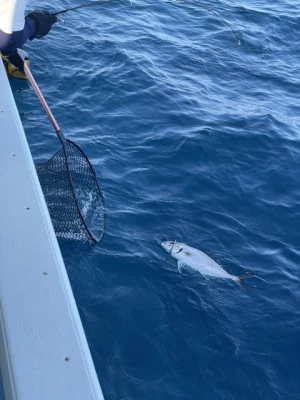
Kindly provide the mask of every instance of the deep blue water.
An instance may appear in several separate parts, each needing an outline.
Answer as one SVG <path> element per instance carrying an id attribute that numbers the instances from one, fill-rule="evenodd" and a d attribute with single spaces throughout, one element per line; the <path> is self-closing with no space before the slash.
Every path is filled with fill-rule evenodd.
<path id="1" fill-rule="evenodd" d="M 65 134 L 81 146 L 94 165 L 107 203 L 107 229 L 104 241 L 96 247 L 60 240 L 61 248 L 101 384 L 106 400 L 186 399 L 251 400 L 298 400 L 300 395 L 300 299 L 299 198 L 300 146 L 299 1 L 286 0 L 273 4 L 260 0 L 235 3 L 227 1 L 211 3 L 236 32 L 236 36 L 213 14 L 189 2 L 141 1 L 132 3 L 122 1 L 65 14 L 65 24 L 56 24 L 48 38 L 33 41 L 25 47 L 30 54 L 31 69 Z M 57 139 L 31 88 L 26 83 L 11 82 L 35 162 L 46 160 L 59 148 Z M 167 257 L 160 245 L 161 239 L 181 241 L 204 251 L 234 275 L 250 271 L 256 275 L 244 283 L 248 291 L 243 291 L 233 282 L 205 279 L 199 274 L 186 270 L 180 276 L 175 260 Z M 51 11 L 81 3 L 64 1 L 53 4 Z M 46 1 L 29 3 L 30 8 L 50 8 Z"/>

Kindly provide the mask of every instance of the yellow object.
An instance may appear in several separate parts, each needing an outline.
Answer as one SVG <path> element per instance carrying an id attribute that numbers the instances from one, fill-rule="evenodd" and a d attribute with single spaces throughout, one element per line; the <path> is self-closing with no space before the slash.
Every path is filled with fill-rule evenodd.
<path id="1" fill-rule="evenodd" d="M 5 67 L 7 75 L 9 79 L 13 78 L 26 80 L 27 79 L 26 75 L 19 71 L 19 69 L 12 64 L 9 59 L 9 58 L 1 54 L 1 57 Z M 28 58 L 25 58 L 24 61 L 27 65 L 29 65 L 29 61 Z"/>

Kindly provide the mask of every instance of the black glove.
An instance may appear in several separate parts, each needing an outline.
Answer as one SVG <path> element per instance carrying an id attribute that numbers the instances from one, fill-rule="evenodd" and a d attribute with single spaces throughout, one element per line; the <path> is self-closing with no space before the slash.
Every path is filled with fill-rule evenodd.
<path id="1" fill-rule="evenodd" d="M 57 16 L 53 15 L 46 11 L 40 10 L 34 10 L 26 16 L 32 19 L 33 19 L 36 25 L 36 29 L 35 34 L 28 39 L 32 40 L 35 38 L 39 39 L 43 37 L 48 34 L 51 29 L 53 24 L 57 21 Z"/>
<path id="2" fill-rule="evenodd" d="M 22 74 L 25 74 L 24 69 L 24 61 L 23 59 L 19 54 L 17 49 L 9 52 L 3 52 L 1 53 L 5 56 L 9 63 L 13 64 L 13 67 L 17 68 Z"/>

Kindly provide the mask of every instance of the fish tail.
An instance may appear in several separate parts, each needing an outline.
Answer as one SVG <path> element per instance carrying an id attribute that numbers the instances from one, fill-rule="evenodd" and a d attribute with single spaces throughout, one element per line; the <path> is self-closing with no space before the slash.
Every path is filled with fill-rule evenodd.
<path id="1" fill-rule="evenodd" d="M 244 290 L 246 291 L 246 289 L 242 282 L 243 280 L 248 278 L 254 276 L 254 274 L 250 272 L 249 272 L 236 276 L 236 280 L 235 280 L 240 287 Z"/>

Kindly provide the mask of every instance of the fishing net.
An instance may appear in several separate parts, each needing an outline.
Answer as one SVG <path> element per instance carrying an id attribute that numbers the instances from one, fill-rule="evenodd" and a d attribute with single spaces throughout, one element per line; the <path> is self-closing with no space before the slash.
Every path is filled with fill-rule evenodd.
<path id="1" fill-rule="evenodd" d="M 56 152 L 48 161 L 35 165 L 56 235 L 62 238 L 93 242 L 98 242 L 103 238 L 105 226 L 105 206 L 103 197 L 94 171 L 88 159 L 79 147 L 73 142 L 67 139 L 61 140 L 62 145 L 62 149 Z"/>

